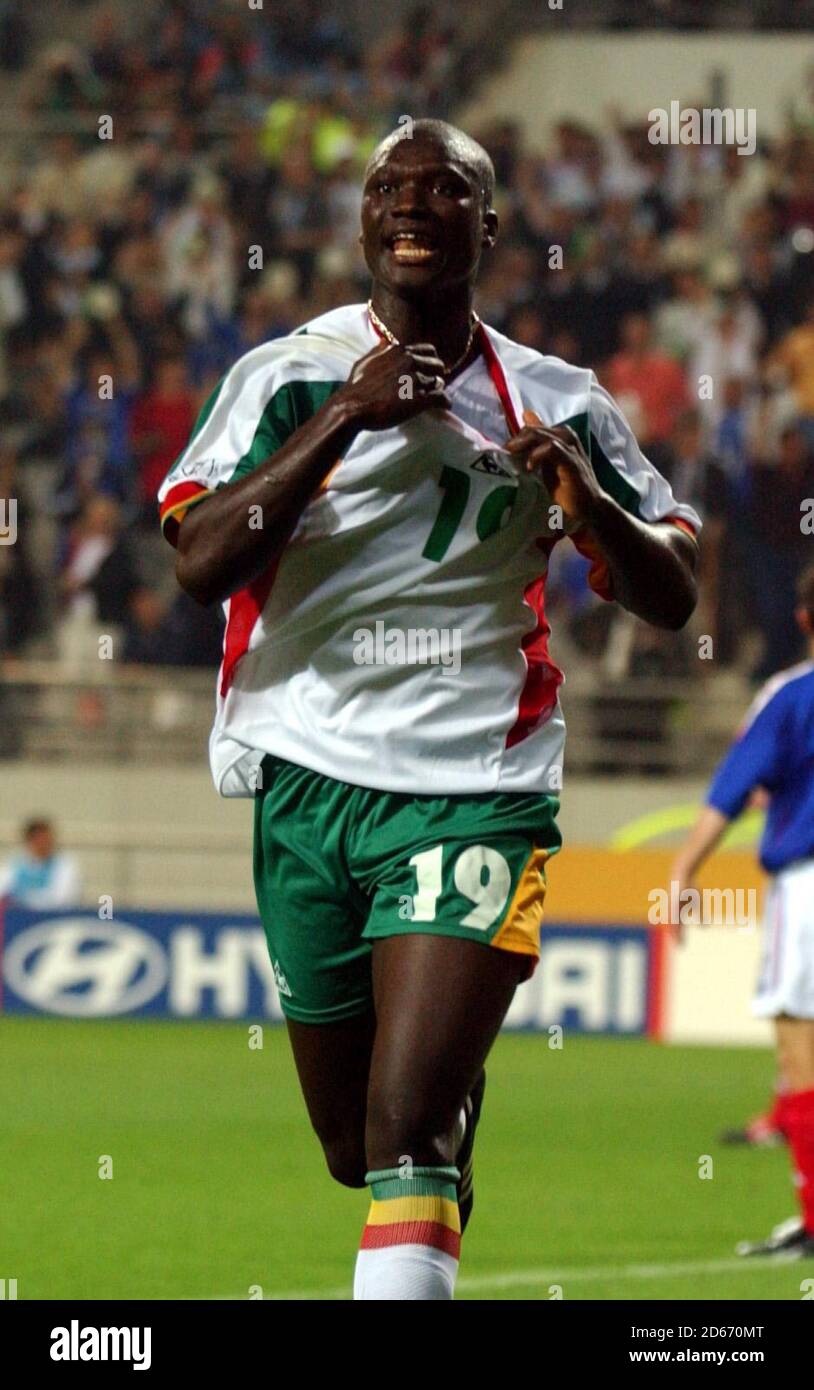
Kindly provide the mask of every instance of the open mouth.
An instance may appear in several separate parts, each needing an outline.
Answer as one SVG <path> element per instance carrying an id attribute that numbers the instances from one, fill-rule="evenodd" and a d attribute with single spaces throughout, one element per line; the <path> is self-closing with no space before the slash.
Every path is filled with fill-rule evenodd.
<path id="1" fill-rule="evenodd" d="M 439 254 L 439 248 L 432 238 L 425 233 L 402 231 L 395 234 L 388 239 L 388 246 L 395 259 L 401 264 L 416 265 L 426 263 L 436 258 Z"/>

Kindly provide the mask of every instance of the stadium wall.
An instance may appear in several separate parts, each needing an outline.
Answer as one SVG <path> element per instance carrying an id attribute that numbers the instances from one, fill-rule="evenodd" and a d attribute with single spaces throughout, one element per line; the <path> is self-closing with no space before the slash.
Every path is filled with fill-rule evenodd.
<path id="1" fill-rule="evenodd" d="M 72 766 L 6 764 L 2 840 L 10 848 L 21 819 L 46 812 L 56 821 L 64 846 L 80 857 L 85 887 L 83 906 L 62 916 L 48 915 L 49 929 L 14 950 L 10 980 L 8 952 L 13 938 L 42 927 L 45 918 L 6 915 L 5 1008 L 10 1011 L 168 1014 L 180 1017 L 280 1017 L 275 982 L 254 910 L 251 876 L 251 803 L 217 798 L 205 769 L 84 766 L 79 781 Z M 759 1044 L 769 1042 L 768 1025 L 750 1018 L 749 999 L 757 966 L 759 931 L 728 926 L 688 931 L 685 945 L 675 947 L 663 929 L 648 922 L 652 892 L 668 883 L 672 843 L 694 819 L 704 788 L 695 782 L 573 779 L 563 798 L 562 821 L 566 847 L 550 864 L 542 965 L 518 993 L 508 1022 L 514 1027 L 652 1036 L 670 1041 Z M 752 848 L 744 846 L 715 856 L 702 878 L 700 887 L 754 889 L 760 904 L 763 885 Z M 150 994 L 122 976 L 128 950 L 141 975 L 160 982 Z M 82 961 L 108 956 L 110 966 L 82 975 Z M 755 839 L 760 821 L 751 817 L 737 832 L 748 841 Z M 97 915 L 102 898 L 112 901 L 113 924 Z"/>
<path id="2" fill-rule="evenodd" d="M 548 145 L 554 125 L 569 118 L 600 128 L 607 124 L 609 110 L 617 109 L 623 117 L 641 119 L 642 114 L 676 99 L 686 106 L 722 105 L 749 109 L 760 94 L 757 122 L 758 137 L 779 134 L 794 95 L 803 90 L 811 62 L 810 47 L 794 35 L 766 33 L 759 34 L 707 33 L 703 35 L 628 33 L 617 35 L 603 34 L 601 44 L 593 34 L 527 37 L 517 42 L 503 69 L 480 86 L 476 100 L 464 106 L 457 116 L 464 128 L 478 128 L 495 119 L 515 120 L 524 131 L 531 147 Z M 692 87 L 688 87 L 688 73 L 695 74 Z M 724 87 L 715 86 L 718 76 Z"/>

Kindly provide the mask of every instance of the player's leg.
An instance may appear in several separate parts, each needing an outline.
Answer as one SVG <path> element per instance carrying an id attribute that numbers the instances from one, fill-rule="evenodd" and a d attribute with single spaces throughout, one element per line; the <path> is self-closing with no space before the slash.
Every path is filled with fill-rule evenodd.
<path id="1" fill-rule="evenodd" d="M 373 973 L 377 1023 L 367 1104 L 366 1149 L 373 1200 L 357 1263 L 355 1290 L 356 1299 L 451 1299 L 461 1244 L 455 1186 L 459 1114 L 475 1084 L 519 982 L 528 970 L 528 958 L 453 937 L 412 933 L 374 941 Z"/>
<path id="2" fill-rule="evenodd" d="M 348 824 L 350 788 L 280 759 L 265 759 L 255 804 L 254 877 L 258 904 L 306 1107 L 333 1176 L 348 1186 L 363 1186 L 365 1173 L 364 1138 L 367 1084 L 374 1026 L 372 1010 L 371 946 L 361 935 L 369 905 L 349 878 L 341 840 Z"/>
<path id="3" fill-rule="evenodd" d="M 775 1017 L 779 1067 L 787 1086 L 782 1102 L 782 1121 L 794 1170 L 802 1220 L 799 1236 L 808 1253 L 814 1253 L 814 868 L 802 863 L 783 872 L 775 880 L 771 915 L 766 922 L 771 927 Z"/>
<path id="4" fill-rule="evenodd" d="M 528 976 L 538 955 L 547 859 L 559 846 L 555 799 L 537 794 L 489 794 L 434 797 L 357 791 L 355 829 L 349 840 L 350 870 L 372 903 L 363 936 L 374 945 L 373 984 L 377 1021 L 367 1105 L 367 1155 L 372 1202 L 357 1265 L 355 1297 L 365 1299 L 444 1299 L 453 1296 L 463 1203 L 458 1162 L 466 1160 L 459 1122 L 466 1098 L 479 1099 L 484 1061 L 520 980 Z"/>
<path id="5" fill-rule="evenodd" d="M 287 1028 L 301 1087 L 312 1126 L 322 1145 L 329 1171 L 338 1182 L 351 1187 L 364 1187 L 366 1171 L 365 1132 L 368 1084 L 375 1027 L 375 1017 L 372 1010 L 364 1015 L 334 1024 L 310 1024 L 287 1019 Z"/>
<path id="6" fill-rule="evenodd" d="M 814 1243 L 814 1020 L 784 1016 L 777 1019 L 776 1025 L 780 1066 L 788 1087 L 782 1102 L 782 1118 L 796 1175 L 797 1190 L 804 1230 Z"/>
<path id="7" fill-rule="evenodd" d="M 770 886 L 764 911 L 764 942 L 760 974 L 754 1008 L 757 1015 L 774 1019 L 780 1071 L 786 1088 L 780 1099 L 780 1122 L 788 1143 L 802 1216 L 780 1224 L 766 1241 L 744 1242 L 737 1248 L 744 1255 L 762 1255 L 783 1252 L 814 1256 L 814 905 L 814 869 L 808 864 L 796 866 L 777 875 Z"/>

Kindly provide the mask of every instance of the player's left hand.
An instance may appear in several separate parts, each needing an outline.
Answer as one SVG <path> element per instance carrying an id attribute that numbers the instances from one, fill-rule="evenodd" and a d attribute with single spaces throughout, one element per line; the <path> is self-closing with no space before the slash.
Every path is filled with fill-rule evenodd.
<path id="1" fill-rule="evenodd" d="M 521 457 L 524 470 L 538 474 L 555 504 L 561 507 L 565 518 L 577 525 L 589 522 L 595 504 L 605 496 L 576 432 L 567 425 L 545 426 L 534 412 L 527 410 L 523 414 L 524 428 L 504 446 L 508 452 Z"/>

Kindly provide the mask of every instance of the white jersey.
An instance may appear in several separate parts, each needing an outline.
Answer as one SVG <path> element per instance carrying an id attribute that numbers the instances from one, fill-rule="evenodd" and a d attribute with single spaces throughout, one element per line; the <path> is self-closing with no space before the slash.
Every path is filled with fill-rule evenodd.
<path id="1" fill-rule="evenodd" d="M 282 554 L 262 577 L 225 603 L 227 623 L 210 752 L 215 785 L 225 797 L 253 794 L 258 763 L 267 752 L 346 782 L 385 790 L 435 794 L 559 791 L 565 736 L 557 689 L 563 678 L 548 656 L 543 596 L 548 554 L 567 529 L 539 479 L 525 473 L 503 447 L 531 410 L 547 425 L 567 422 L 579 433 L 603 488 L 631 513 L 650 521 L 669 519 L 695 533 L 701 528 L 695 511 L 675 501 L 667 483 L 643 456 L 623 416 L 591 372 L 525 348 L 484 326 L 477 359 L 446 387 L 451 410 L 433 409 L 396 428 L 358 434 L 308 505 Z M 171 541 L 187 509 L 262 463 L 346 381 L 354 363 L 380 341 L 363 304 L 332 310 L 291 335 L 264 344 L 240 358 L 205 405 L 192 438 L 160 489 L 162 526 Z M 606 597 L 612 597 L 601 558 L 593 555 L 592 584 Z M 571 537 L 588 554 L 587 539 L 580 531 Z"/>

